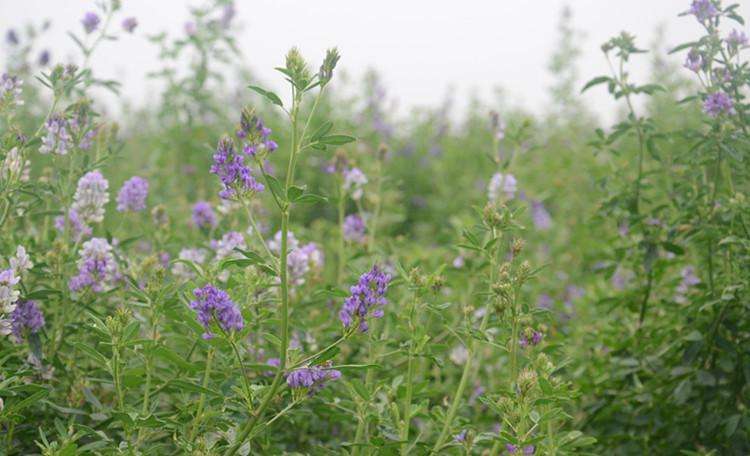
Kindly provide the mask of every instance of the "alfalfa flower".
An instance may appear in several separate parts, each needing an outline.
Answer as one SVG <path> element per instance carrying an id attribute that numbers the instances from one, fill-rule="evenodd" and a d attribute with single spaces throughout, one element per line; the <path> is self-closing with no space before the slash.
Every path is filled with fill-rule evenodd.
<path id="1" fill-rule="evenodd" d="M 99 223 L 103 221 L 105 211 L 104 206 L 109 202 L 108 182 L 98 170 L 94 170 L 85 174 L 79 179 L 74 197 L 74 201 L 71 207 L 74 210 L 84 223 Z"/>
<path id="2" fill-rule="evenodd" d="M 744 47 L 748 46 L 748 38 L 745 32 L 734 29 L 729 33 L 726 39 L 727 46 L 729 50 L 733 53 Z"/>
<path id="3" fill-rule="evenodd" d="M 708 95 L 705 100 L 703 106 L 703 111 L 709 116 L 715 118 L 723 114 L 731 115 L 735 114 L 734 104 L 731 98 L 724 91 L 718 91 Z"/>
<path id="4" fill-rule="evenodd" d="M 261 118 L 254 114 L 251 109 L 245 108 L 241 114 L 240 125 L 236 132 L 237 138 L 242 141 L 242 152 L 250 157 L 263 156 L 267 153 L 275 151 L 278 147 L 277 143 L 270 138 L 272 130 L 266 126 Z"/>
<path id="5" fill-rule="evenodd" d="M 216 175 L 220 178 L 223 188 L 219 195 L 223 199 L 238 199 L 264 191 L 264 186 L 260 183 L 252 176 L 250 168 L 245 163 L 245 158 L 243 155 L 236 153 L 233 141 L 229 137 L 225 137 L 220 140 L 216 151 L 213 156 L 213 163 L 210 169 L 211 173 Z"/>
<path id="6" fill-rule="evenodd" d="M 346 241 L 357 243 L 361 243 L 364 241 L 366 228 L 364 221 L 358 214 L 353 214 L 346 217 L 343 224 L 343 236 Z"/>
<path id="7" fill-rule="evenodd" d="M 81 22 L 87 34 L 94 32 L 98 27 L 100 23 L 100 18 L 96 13 L 92 12 L 87 12 L 84 16 Z"/>
<path id="8" fill-rule="evenodd" d="M 552 220 L 550 215 L 543 203 L 541 201 L 537 201 L 531 200 L 531 214 L 532 220 L 534 225 L 537 230 L 544 231 L 550 229 L 552 225 Z"/>
<path id="9" fill-rule="evenodd" d="M 72 235 L 72 238 L 79 241 L 91 235 L 93 232 L 92 228 L 84 222 L 75 209 L 69 209 L 66 214 L 55 217 L 54 222 L 54 226 L 60 233 L 64 233 L 66 229 L 66 224 Z"/>
<path id="10" fill-rule="evenodd" d="M 44 326 L 45 322 L 44 316 L 34 301 L 20 300 L 15 309 L 10 315 L 12 333 L 17 343 L 21 343 L 26 335 L 36 333 Z"/>
<path id="11" fill-rule="evenodd" d="M 392 276 L 382 271 L 376 264 L 371 270 L 361 275 L 357 283 L 350 288 L 351 295 L 346 299 L 342 308 L 339 313 L 339 317 L 345 328 L 349 328 L 356 323 L 360 331 L 364 332 L 368 330 L 369 326 L 366 320 L 369 316 L 376 318 L 380 318 L 384 315 L 383 308 L 388 302 L 386 295 Z"/>
<path id="12" fill-rule="evenodd" d="M 200 265 L 204 264 L 207 258 L 207 252 L 205 249 L 195 248 L 183 248 L 178 255 L 178 259 L 191 262 Z M 195 277 L 195 273 L 193 268 L 183 262 L 175 262 L 171 270 L 175 277 L 182 280 L 189 280 Z"/>
<path id="13" fill-rule="evenodd" d="M 699 50 L 695 49 L 691 49 L 688 53 L 684 65 L 684 67 L 692 71 L 697 73 L 703 68 L 704 62 L 703 56 Z"/>
<path id="14" fill-rule="evenodd" d="M 128 17 L 123 20 L 121 25 L 122 25 L 123 30 L 124 30 L 129 33 L 133 33 L 135 29 L 138 25 L 138 20 L 134 17 Z"/>
<path id="15" fill-rule="evenodd" d="M 214 228 L 218 223 L 216 216 L 210 204 L 205 201 L 199 201 L 193 206 L 192 213 L 192 221 L 195 226 L 202 229 Z"/>
<path id="16" fill-rule="evenodd" d="M 131 211 L 132 212 L 138 212 L 144 210 L 146 207 L 146 199 L 148 195 L 149 185 L 147 180 L 138 176 L 133 176 L 133 177 L 124 182 L 117 196 L 117 210 L 121 212 Z"/>
<path id="17" fill-rule="evenodd" d="M 20 106 L 24 104 L 21 97 L 22 93 L 22 86 L 23 82 L 19 77 L 10 75 L 4 72 L 0 77 L 0 106 Z"/>
<path id="18" fill-rule="evenodd" d="M 365 174 L 357 167 L 345 169 L 343 172 L 344 181 L 343 186 L 344 191 L 350 194 L 353 200 L 360 200 L 363 195 L 363 186 L 369 182 Z"/>
<path id="19" fill-rule="evenodd" d="M 511 174 L 496 173 L 492 177 L 488 187 L 488 199 L 492 202 L 497 202 L 503 197 L 506 199 L 510 199 L 514 198 L 517 188 L 517 179 Z"/>
<path id="20" fill-rule="evenodd" d="M 205 330 L 202 337 L 207 340 L 211 338 L 215 335 L 211 332 L 211 324 L 214 320 L 224 332 L 241 331 L 244 326 L 244 320 L 238 307 L 224 290 L 219 289 L 210 284 L 201 288 L 196 288 L 193 292 L 196 299 L 190 302 L 190 307 L 196 311 L 197 318 Z"/>
<path id="21" fill-rule="evenodd" d="M 71 279 L 69 283 L 70 290 L 74 292 L 79 292 L 85 289 L 89 289 L 97 293 L 107 291 L 113 286 L 118 277 L 117 265 L 113 254 L 112 247 L 106 239 L 102 238 L 92 238 L 84 243 L 79 253 L 78 268 L 78 274 Z"/>
<path id="22" fill-rule="evenodd" d="M 688 13 L 694 15 L 698 21 L 702 23 L 715 17 L 719 15 L 719 11 L 718 9 L 712 0 L 694 0 L 691 5 Z"/>
<path id="23" fill-rule="evenodd" d="M 68 129 L 68 123 L 62 114 L 52 114 L 45 123 L 46 134 L 41 139 L 42 143 L 39 149 L 40 154 L 47 154 L 66 155 L 73 142 L 73 140 Z"/>
<path id="24" fill-rule="evenodd" d="M 327 366 L 320 366 L 304 367 L 293 370 L 287 374 L 286 379 L 288 386 L 293 389 L 307 389 L 311 395 L 324 387 L 328 381 L 338 380 L 341 376 L 341 372 L 326 365 Z"/>

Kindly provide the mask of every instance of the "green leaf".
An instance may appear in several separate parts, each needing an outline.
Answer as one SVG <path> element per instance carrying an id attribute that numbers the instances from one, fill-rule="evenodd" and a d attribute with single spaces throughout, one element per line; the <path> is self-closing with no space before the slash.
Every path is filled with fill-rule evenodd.
<path id="1" fill-rule="evenodd" d="M 290 201 L 294 202 L 304 193 L 304 189 L 300 187 L 296 186 L 291 186 L 287 191 L 287 199 Z"/>
<path id="2" fill-rule="evenodd" d="M 274 93 L 257 86 L 250 85 L 248 88 L 260 94 L 274 104 L 283 107 L 283 104 L 280 98 Z"/>
<path id="3" fill-rule="evenodd" d="M 328 201 L 326 197 L 310 193 L 307 193 L 300 196 L 293 200 L 294 203 L 306 204 L 319 203 L 324 203 Z"/>
<path id="4" fill-rule="evenodd" d="M 594 78 L 587 82 L 581 90 L 581 94 L 582 93 L 586 91 L 590 88 L 600 84 L 606 83 L 611 81 L 611 78 L 608 76 L 600 76 Z"/>
<path id="5" fill-rule="evenodd" d="M 342 145 L 356 141 L 355 137 L 344 135 L 329 135 L 327 136 L 323 136 L 318 139 L 319 143 L 327 145 Z"/>
<path id="6" fill-rule="evenodd" d="M 327 121 L 315 130 L 310 139 L 311 142 L 315 142 L 328 133 L 332 128 L 333 124 L 331 121 Z"/>
<path id="7" fill-rule="evenodd" d="M 286 201 L 286 199 L 283 185 L 273 176 L 269 174 L 265 174 L 265 178 L 266 178 L 269 185 L 270 190 L 278 199 L 282 201 Z"/>

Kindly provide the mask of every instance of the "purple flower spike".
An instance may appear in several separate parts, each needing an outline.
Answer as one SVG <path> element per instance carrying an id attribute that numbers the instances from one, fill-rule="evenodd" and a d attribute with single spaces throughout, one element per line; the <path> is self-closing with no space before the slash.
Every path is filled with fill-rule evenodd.
<path id="1" fill-rule="evenodd" d="M 703 111 L 709 116 L 715 118 L 722 114 L 733 115 L 735 112 L 732 99 L 723 91 L 717 91 L 719 92 L 712 93 L 707 96 L 703 106 Z"/>
<path id="2" fill-rule="evenodd" d="M 240 331 L 244 326 L 244 321 L 239 309 L 226 292 L 215 287 L 209 284 L 201 288 L 196 288 L 193 292 L 196 299 L 190 302 L 190 307 L 197 312 L 197 318 L 205 330 L 202 338 L 207 339 L 211 339 L 214 335 L 210 330 L 211 322 L 214 318 L 222 329 L 227 332 L 234 331 Z"/>
<path id="3" fill-rule="evenodd" d="M 216 216 L 210 204 L 205 201 L 199 201 L 193 206 L 192 217 L 193 224 L 199 228 L 211 228 L 216 226 L 218 222 L 217 221 Z"/>
<path id="4" fill-rule="evenodd" d="M 146 207 L 146 200 L 148 193 L 149 186 L 147 180 L 138 176 L 135 176 L 124 183 L 117 197 L 117 210 L 121 212 L 131 211 L 136 212 L 144 210 Z"/>
<path id="5" fill-rule="evenodd" d="M 356 322 L 361 332 L 366 332 L 368 328 L 366 317 L 369 315 L 375 318 L 379 318 L 383 316 L 383 312 L 382 308 L 388 302 L 385 296 L 389 284 L 391 280 L 391 276 L 378 268 L 376 265 L 371 270 L 361 275 L 356 285 L 352 286 L 350 290 L 351 294 L 345 301 L 343 306 L 339 313 L 339 317 L 345 328 L 349 328 L 352 324 Z"/>
<path id="6" fill-rule="evenodd" d="M 18 343 L 22 342 L 25 333 L 31 334 L 36 333 L 45 325 L 45 320 L 43 315 L 34 301 L 26 301 L 22 300 L 17 302 L 16 308 L 11 314 L 11 329 L 14 337 Z"/>
<path id="7" fill-rule="evenodd" d="M 122 29 L 129 33 L 133 33 L 135 29 L 138 25 L 138 20 L 134 17 L 128 17 L 122 21 Z"/>
<path id="8" fill-rule="evenodd" d="M 98 27 L 100 23 L 100 19 L 98 15 L 93 12 L 87 12 L 81 22 L 87 34 L 94 32 Z"/>

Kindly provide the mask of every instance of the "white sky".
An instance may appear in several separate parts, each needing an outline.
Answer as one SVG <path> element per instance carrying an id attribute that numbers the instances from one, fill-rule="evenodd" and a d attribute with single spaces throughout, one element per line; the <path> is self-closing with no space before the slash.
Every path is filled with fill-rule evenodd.
<path id="1" fill-rule="evenodd" d="M 247 63 L 265 82 L 279 79 L 272 67 L 281 65 L 285 51 L 297 44 L 309 60 L 319 62 L 327 47 L 338 46 L 342 54 L 341 65 L 356 78 L 368 67 L 374 67 L 382 74 L 389 95 L 398 99 L 401 106 L 437 105 L 450 87 L 456 90 L 455 100 L 473 91 L 489 96 L 493 87 L 503 87 L 513 103 L 537 111 L 544 106 L 551 81 L 546 65 L 555 46 L 557 20 L 564 4 L 572 6 L 575 28 L 584 32 L 580 73 L 583 80 L 606 72 L 606 64 L 598 46 L 621 29 L 636 34 L 640 47 L 648 47 L 659 24 L 666 25 L 668 44 L 672 45 L 693 39 L 699 32 L 698 24 L 690 17 L 676 17 L 689 7 L 690 0 L 466 0 L 458 2 L 446 0 L 237 0 L 238 20 L 242 25 L 241 44 Z M 144 36 L 166 30 L 171 35 L 180 34 L 188 17 L 187 6 L 201 4 L 199 0 L 123 0 L 123 16 L 136 16 L 140 24 L 135 36 L 126 36 L 120 41 L 106 44 L 98 51 L 93 63 L 99 77 L 114 77 L 123 83 L 123 93 L 138 105 L 155 90 L 145 78 L 146 73 L 159 67 L 155 48 Z M 86 11 L 95 9 L 92 0 L 0 0 L 0 30 L 3 35 L 9 27 L 50 18 L 54 25 L 42 42 L 52 50 L 54 61 L 69 61 L 76 55 L 65 30 L 81 30 L 80 19 Z M 610 112 L 615 104 L 599 91 L 586 97 L 598 112 Z M 637 76 L 647 67 L 648 57 L 641 57 L 637 70 Z M 743 0 L 742 14 L 750 15 L 750 1 Z"/>

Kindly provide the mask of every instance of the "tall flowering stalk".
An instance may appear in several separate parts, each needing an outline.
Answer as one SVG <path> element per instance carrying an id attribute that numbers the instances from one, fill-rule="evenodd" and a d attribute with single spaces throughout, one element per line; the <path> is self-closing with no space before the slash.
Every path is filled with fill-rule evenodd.
<path id="1" fill-rule="evenodd" d="M 291 125 L 290 140 L 290 151 L 284 185 L 272 176 L 266 173 L 256 149 L 250 154 L 257 160 L 265 181 L 270 189 L 281 215 L 281 236 L 278 267 L 280 282 L 279 331 L 279 362 L 273 379 L 259 405 L 252 413 L 250 418 L 241 428 L 234 442 L 225 453 L 228 456 L 235 454 L 243 443 L 247 440 L 282 385 L 288 365 L 290 292 L 289 259 L 289 225 L 292 203 L 317 200 L 314 196 L 306 196 L 303 189 L 294 185 L 296 167 L 299 154 L 312 148 L 324 149 L 328 145 L 345 143 L 354 139 L 340 135 L 327 135 L 330 125 L 325 129 L 319 129 L 308 137 L 308 129 L 326 85 L 330 82 L 339 57 L 338 53 L 335 49 L 329 50 L 319 72 L 313 75 L 297 49 L 293 48 L 286 56 L 286 65 L 282 72 L 288 77 L 291 84 L 291 93 L 292 103 L 290 109 L 286 110 Z M 305 94 L 316 87 L 320 88 L 305 124 L 301 126 L 300 111 Z M 251 88 L 276 105 L 284 108 L 278 95 L 252 85 Z M 265 131 L 256 124 L 247 124 L 255 128 L 262 138 Z M 264 139 L 263 145 L 266 150 L 275 148 Z"/>

